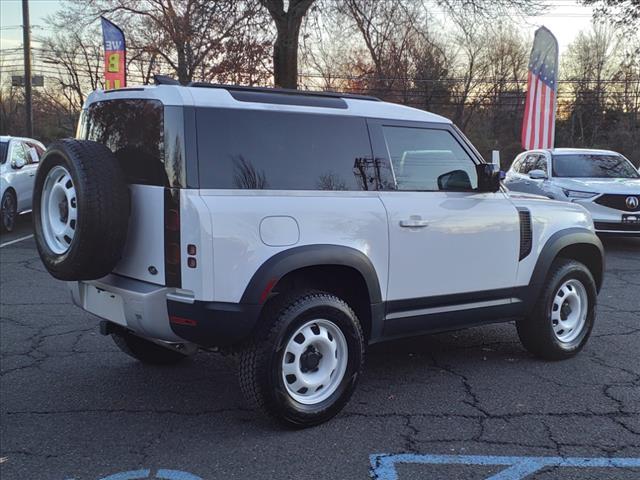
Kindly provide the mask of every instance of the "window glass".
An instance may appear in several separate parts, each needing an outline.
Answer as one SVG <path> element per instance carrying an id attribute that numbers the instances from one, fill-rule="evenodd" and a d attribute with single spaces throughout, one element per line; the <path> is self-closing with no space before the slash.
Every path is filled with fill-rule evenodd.
<path id="1" fill-rule="evenodd" d="M 333 115 L 323 115 L 236 109 L 197 108 L 198 153 L 201 188 L 240 189 L 333 190 L 374 190 L 379 188 L 379 167 L 372 158 L 366 122 L 361 118 Z"/>
<path id="2" fill-rule="evenodd" d="M 517 158 L 513 163 L 511 169 L 516 173 L 520 173 L 520 170 L 522 162 L 522 158 Z"/>
<path id="3" fill-rule="evenodd" d="M 28 149 L 32 149 L 34 150 L 36 155 L 35 158 L 35 162 L 38 162 L 40 158 L 41 158 L 45 151 L 40 145 L 34 142 L 26 142 L 27 146 Z"/>
<path id="4" fill-rule="evenodd" d="M 547 173 L 547 164 L 546 157 L 543 155 L 538 155 L 533 169 L 537 170 L 541 170 Z"/>
<path id="5" fill-rule="evenodd" d="M 162 102 L 155 100 L 126 99 L 128 100 L 110 100 L 91 104 L 81 119 L 83 125 L 79 127 L 79 137 L 101 143 L 108 147 L 117 157 L 129 182 L 143 184 L 165 186 L 182 186 L 184 182 L 184 170 L 183 165 L 165 161 L 164 130 L 164 115 Z"/>
<path id="6" fill-rule="evenodd" d="M 8 142 L 0 142 L 0 164 L 4 164 L 6 160 L 7 153 L 8 147 Z"/>
<path id="7" fill-rule="evenodd" d="M 477 176 L 475 163 L 450 132 L 445 130 L 418 128 L 384 126 L 383 130 L 397 185 L 398 190 L 430 191 L 447 190 L 468 190 L 477 188 Z"/>
<path id="8" fill-rule="evenodd" d="M 625 158 L 620 155 L 601 155 L 578 154 L 576 155 L 553 155 L 553 175 L 557 177 L 607 178 L 640 178 L 640 175 L 630 162 Z"/>
<path id="9" fill-rule="evenodd" d="M 11 155 L 11 163 L 17 163 L 22 162 L 24 165 L 28 163 L 27 155 L 24 148 L 23 143 L 18 141 L 14 141 L 12 150 Z"/>

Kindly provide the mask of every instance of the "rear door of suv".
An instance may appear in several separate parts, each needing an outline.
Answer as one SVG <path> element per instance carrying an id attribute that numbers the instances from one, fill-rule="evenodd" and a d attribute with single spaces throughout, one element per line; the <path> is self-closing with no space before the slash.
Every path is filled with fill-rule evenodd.
<path id="1" fill-rule="evenodd" d="M 477 191 L 476 164 L 480 162 L 475 153 L 450 125 L 369 120 L 369 124 L 375 156 L 383 160 L 392 171 L 395 185 L 386 185 L 380 196 L 387 210 L 390 248 L 387 315 L 385 330 L 387 335 L 401 334 L 403 330 L 431 329 L 437 326 L 430 322 L 444 321 L 443 328 L 451 328 L 451 322 L 465 320 L 453 318 L 451 311 L 475 312 L 492 306 L 495 313 L 511 304 L 511 288 L 516 278 L 519 250 L 519 218 L 517 210 L 503 192 L 487 193 Z"/>

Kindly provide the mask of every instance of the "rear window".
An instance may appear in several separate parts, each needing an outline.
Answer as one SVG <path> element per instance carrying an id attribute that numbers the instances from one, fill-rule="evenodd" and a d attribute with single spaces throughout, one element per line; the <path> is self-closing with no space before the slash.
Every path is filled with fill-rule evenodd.
<path id="1" fill-rule="evenodd" d="M 164 105 L 156 100 L 129 99 L 125 100 L 119 99 L 93 103 L 82 115 L 79 127 L 78 137 L 104 144 L 115 154 L 121 165 L 129 183 L 174 187 L 184 186 L 185 181 L 184 162 L 180 161 L 165 162 Z"/>
<path id="2" fill-rule="evenodd" d="M 619 155 L 578 154 L 580 155 L 553 155 L 553 176 L 558 177 L 606 178 L 640 178 L 640 175 L 629 161 L 625 158 Z"/>
<path id="3" fill-rule="evenodd" d="M 334 115 L 326 115 L 232 109 L 199 108 L 197 112 L 197 127 L 200 188 L 226 189 L 301 190 L 372 190 L 376 188 L 376 167 L 372 157 L 366 122 L 363 118 Z"/>

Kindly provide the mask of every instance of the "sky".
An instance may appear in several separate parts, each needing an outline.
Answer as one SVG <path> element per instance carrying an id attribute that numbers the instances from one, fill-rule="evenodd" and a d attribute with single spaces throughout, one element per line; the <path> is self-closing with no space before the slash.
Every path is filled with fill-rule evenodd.
<path id="1" fill-rule="evenodd" d="M 587 30 L 590 26 L 592 9 L 581 5 L 573 0 L 547 0 L 550 7 L 545 15 L 526 19 L 522 29 L 531 36 L 538 26 L 544 25 L 554 33 L 558 39 L 561 55 L 567 47 L 581 30 Z M 0 49 L 19 48 L 22 44 L 22 13 L 21 0 L 0 0 Z M 47 33 L 45 17 L 63 7 L 63 0 L 30 0 L 30 14 L 32 27 L 32 35 L 34 39 Z"/>

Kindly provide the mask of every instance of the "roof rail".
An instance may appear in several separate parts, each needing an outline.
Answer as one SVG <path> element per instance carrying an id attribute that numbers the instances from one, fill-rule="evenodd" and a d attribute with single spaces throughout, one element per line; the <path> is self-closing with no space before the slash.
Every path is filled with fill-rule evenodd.
<path id="1" fill-rule="evenodd" d="M 180 85 L 179 81 L 169 76 L 165 75 L 161 75 L 155 74 L 154 77 L 154 84 L 157 85 Z"/>
<path id="2" fill-rule="evenodd" d="M 186 86 L 201 88 L 215 88 L 233 91 L 249 92 L 275 94 L 318 97 L 341 98 L 374 101 L 382 101 L 378 98 L 373 96 L 343 93 L 330 91 L 314 91 L 278 88 L 247 86 L 223 84 L 218 84 L 202 82 L 191 82 Z"/>

